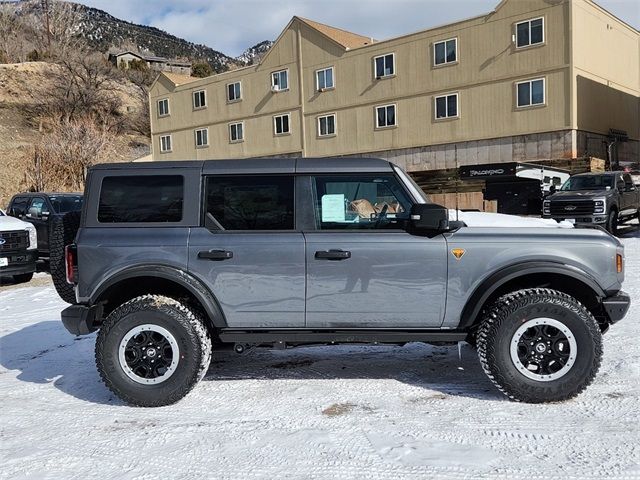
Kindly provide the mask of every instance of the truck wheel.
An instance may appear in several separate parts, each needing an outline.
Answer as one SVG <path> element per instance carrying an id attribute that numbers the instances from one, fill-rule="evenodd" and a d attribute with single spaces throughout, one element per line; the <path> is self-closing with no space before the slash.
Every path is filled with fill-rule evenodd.
<path id="1" fill-rule="evenodd" d="M 56 290 L 59 296 L 66 302 L 72 304 L 76 304 L 77 302 L 73 285 L 69 284 L 66 279 L 65 250 L 66 246 L 73 243 L 80 224 L 80 220 L 81 212 L 71 212 L 61 215 L 52 216 L 50 222 L 49 239 L 50 261 L 49 263 L 51 276 Z"/>
<path id="2" fill-rule="evenodd" d="M 14 282 L 18 284 L 22 283 L 26 283 L 31 281 L 33 277 L 33 272 L 29 273 L 16 275 L 13 275 Z"/>
<path id="3" fill-rule="evenodd" d="M 116 309 L 108 316 L 98 334 L 95 353 L 97 368 L 106 386 L 123 401 L 134 406 L 154 407 L 173 404 L 189 393 L 205 374 L 209 366 L 211 354 L 211 340 L 202 318 L 193 310 L 177 300 L 157 295 L 146 295 L 132 299 Z"/>
<path id="4" fill-rule="evenodd" d="M 483 369 L 495 386 L 512 400 L 534 403 L 563 401 L 577 396 L 593 381 L 600 365 L 602 354 L 601 332 L 595 319 L 583 305 L 571 296 L 555 290 L 536 288 L 513 292 L 500 298 L 487 312 L 481 323 L 478 334 L 478 353 Z"/>
<path id="5" fill-rule="evenodd" d="M 618 213 L 616 209 L 612 208 L 607 218 L 606 226 L 606 230 L 613 235 L 617 235 L 618 225 Z"/>

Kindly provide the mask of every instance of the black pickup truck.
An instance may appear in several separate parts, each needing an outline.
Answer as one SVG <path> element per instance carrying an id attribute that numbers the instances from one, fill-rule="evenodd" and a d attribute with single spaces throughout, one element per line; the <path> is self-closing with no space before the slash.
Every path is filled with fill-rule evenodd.
<path id="1" fill-rule="evenodd" d="M 38 256 L 41 258 L 49 258 L 49 225 L 51 216 L 57 214 L 62 214 L 74 211 L 78 211 L 82 209 L 83 195 L 80 193 L 57 193 L 29 192 L 15 195 L 11 200 L 7 209 L 7 214 L 34 225 L 37 229 L 38 243 Z"/>
<path id="2" fill-rule="evenodd" d="M 620 172 L 607 172 L 603 173 L 589 173 L 574 175 L 565 182 L 559 190 L 546 197 L 543 203 L 543 217 L 571 221 L 578 226 L 599 226 L 603 227 L 612 234 L 616 234 L 618 225 L 638 217 L 640 209 L 640 187 L 634 184 L 632 178 L 628 173 Z"/>

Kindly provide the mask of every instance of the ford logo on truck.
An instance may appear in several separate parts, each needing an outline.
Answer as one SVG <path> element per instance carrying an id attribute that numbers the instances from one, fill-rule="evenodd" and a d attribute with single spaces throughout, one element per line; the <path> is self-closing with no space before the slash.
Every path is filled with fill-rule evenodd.
<path id="1" fill-rule="evenodd" d="M 565 206 L 564 209 L 566 211 L 572 211 L 576 210 L 577 207 L 573 205 L 568 205 L 570 206 Z"/>
<path id="2" fill-rule="evenodd" d="M 6 242 L 7 241 L 3 238 L 0 238 L 0 245 L 4 245 Z"/>

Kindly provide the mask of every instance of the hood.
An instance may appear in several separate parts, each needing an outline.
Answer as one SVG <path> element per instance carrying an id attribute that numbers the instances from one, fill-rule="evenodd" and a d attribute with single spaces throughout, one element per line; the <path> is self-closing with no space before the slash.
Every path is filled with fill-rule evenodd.
<path id="1" fill-rule="evenodd" d="M 610 195 L 614 190 L 583 190 L 581 191 L 561 191 L 557 192 L 550 196 L 545 199 L 548 200 L 571 200 L 592 199 L 598 197 L 606 197 Z"/>
<path id="2" fill-rule="evenodd" d="M 462 221 L 469 227 L 483 227 L 524 228 L 573 228 L 573 224 L 565 221 L 559 223 L 552 219 L 544 219 L 536 217 L 524 217 L 513 215 L 484 212 L 468 212 L 449 210 L 449 217 L 450 221 L 456 219 Z"/>
<path id="3" fill-rule="evenodd" d="M 12 231 L 19 230 L 25 230 L 30 228 L 31 224 L 10 216 L 0 216 L 0 232 Z"/>

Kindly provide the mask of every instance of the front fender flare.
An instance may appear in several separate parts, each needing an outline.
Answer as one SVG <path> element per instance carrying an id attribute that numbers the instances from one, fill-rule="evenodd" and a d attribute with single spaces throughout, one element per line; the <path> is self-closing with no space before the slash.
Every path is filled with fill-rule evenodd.
<path id="1" fill-rule="evenodd" d="M 471 326 L 488 299 L 502 286 L 508 282 L 517 278 L 539 273 L 557 274 L 572 278 L 581 282 L 586 285 L 599 297 L 607 297 L 606 293 L 592 276 L 575 266 L 553 262 L 542 262 L 536 261 L 515 264 L 505 267 L 491 274 L 478 285 L 468 300 L 461 314 L 459 328 L 465 329 Z"/>

